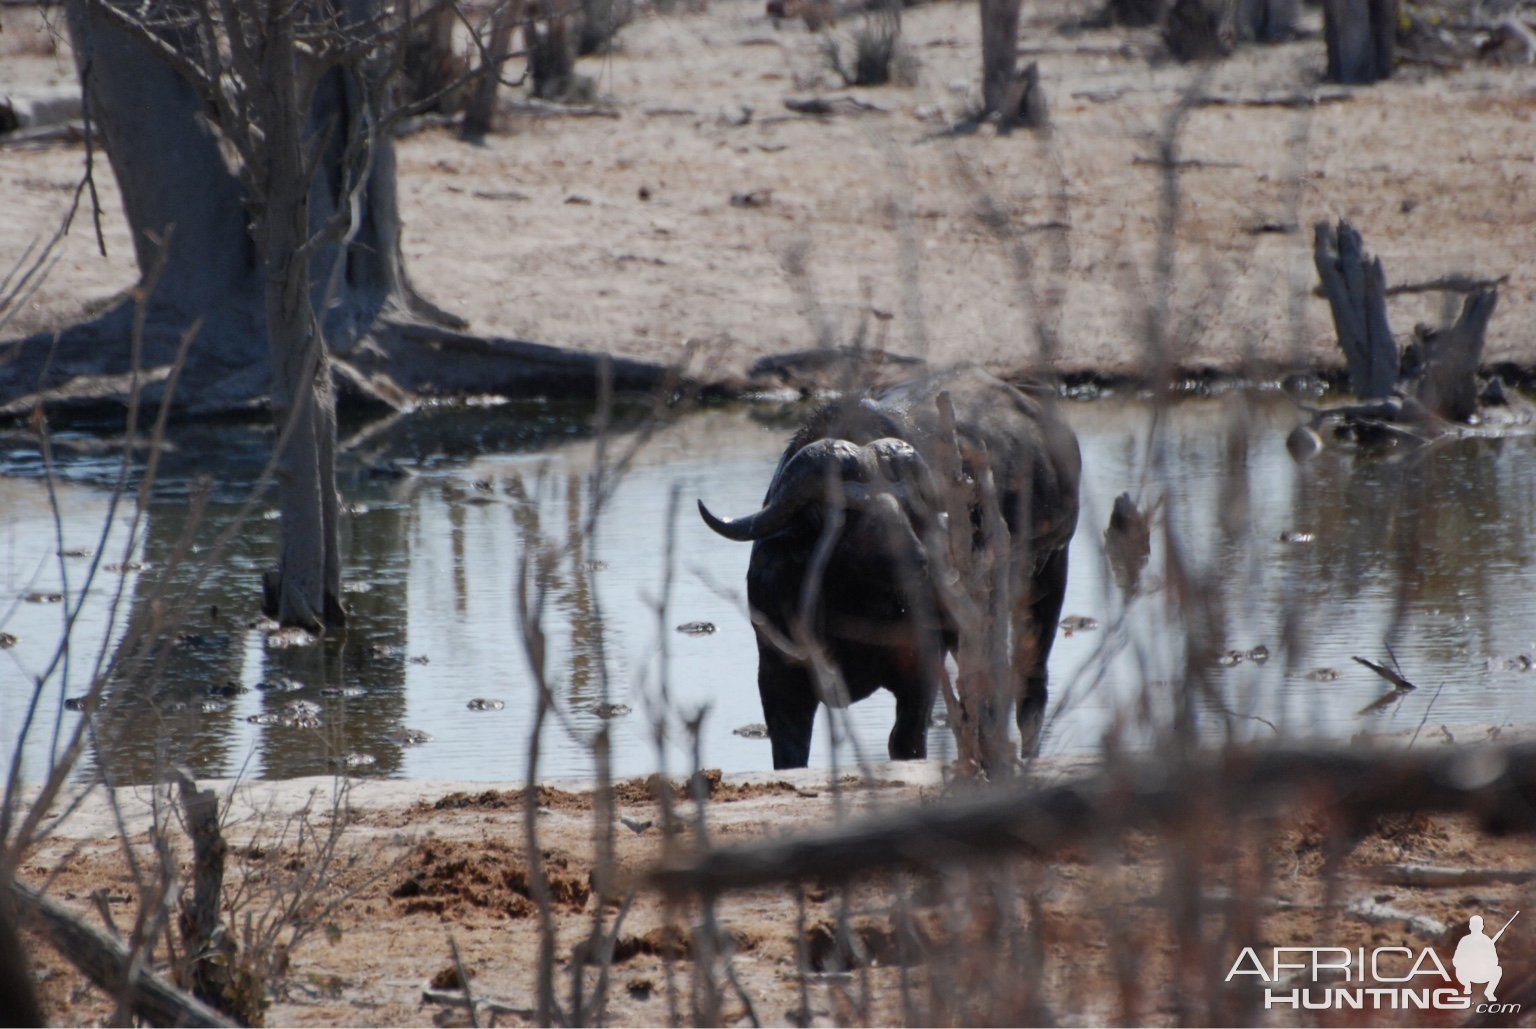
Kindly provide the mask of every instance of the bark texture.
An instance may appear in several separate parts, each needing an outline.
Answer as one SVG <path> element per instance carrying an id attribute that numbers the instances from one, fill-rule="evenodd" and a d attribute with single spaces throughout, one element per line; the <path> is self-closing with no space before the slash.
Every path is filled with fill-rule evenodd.
<path id="1" fill-rule="evenodd" d="M 1346 221 L 1340 221 L 1336 229 L 1324 221 L 1315 226 L 1314 261 L 1331 308 L 1339 343 L 1346 356 L 1351 391 L 1363 401 L 1390 396 L 1398 382 L 1399 356 L 1388 322 L 1385 303 L 1386 285 L 1380 258 L 1372 259 L 1365 254 L 1360 233 Z"/>
<path id="2" fill-rule="evenodd" d="M 1398 13 L 1398 0 L 1323 0 L 1324 32 L 1327 55 L 1327 77 L 1330 81 L 1346 84 L 1370 84 L 1391 76 L 1394 67 Z"/>

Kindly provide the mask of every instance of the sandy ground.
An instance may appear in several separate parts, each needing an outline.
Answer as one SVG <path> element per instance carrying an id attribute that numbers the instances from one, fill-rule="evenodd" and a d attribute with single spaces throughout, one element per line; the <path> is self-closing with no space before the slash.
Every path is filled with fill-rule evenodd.
<path id="1" fill-rule="evenodd" d="M 903 34 L 919 68 L 915 86 L 847 91 L 829 69 L 820 40 L 794 21 L 777 30 L 756 2 L 724 0 L 703 14 L 645 15 L 624 29 L 618 52 L 582 63 L 618 117 L 506 116 L 504 133 L 477 147 L 432 130 L 403 141 L 399 158 L 409 266 L 422 291 L 481 331 L 662 359 L 678 358 L 685 340 L 703 345 L 724 371 L 740 371 L 761 355 L 852 339 L 866 322 L 871 342 L 940 360 L 976 359 L 1004 372 L 1042 363 L 1036 325 L 1060 341 L 1050 365 L 1067 372 L 1117 373 L 1139 367 L 1149 304 L 1169 302 L 1169 340 L 1182 367 L 1232 371 L 1338 365 L 1326 303 L 1312 296 L 1311 227 L 1319 219 L 1351 218 L 1384 261 L 1389 283 L 1424 281 L 1455 273 L 1508 278 L 1489 335 L 1486 361 L 1536 365 L 1529 255 L 1536 208 L 1530 135 L 1536 89 L 1529 67 L 1470 63 L 1453 72 L 1414 64 L 1375 88 L 1341 89 L 1321 83 L 1324 49 L 1317 38 L 1239 53 L 1209 68 L 1162 61 L 1155 32 L 1117 29 L 1063 36 L 1056 26 L 1090 12 L 1083 0 L 1026 4 L 1021 46 L 1041 63 L 1054 132 L 949 136 L 942 130 L 974 104 L 979 56 L 975 5 L 943 2 L 908 11 Z M 11 331 L 44 328 L 132 283 L 132 254 L 109 173 L 99 174 L 108 256 L 98 257 L 88 217 L 77 221 L 62 261 Z M 12 200 L 0 225 L 0 260 L 8 262 L 55 227 L 82 170 L 82 148 L 0 149 L 0 191 Z M 1232 102 L 1300 94 L 1331 98 L 1301 109 L 1223 104 L 1188 109 L 1179 136 L 1181 205 L 1170 291 L 1154 271 L 1162 177 L 1149 159 L 1181 99 L 1200 95 Z M 0 92 L 25 93 L 69 81 L 71 60 L 9 10 Z M 872 110 L 823 118 L 790 113 L 785 97 L 854 97 Z M 1393 299 L 1396 333 L 1439 318 L 1439 294 Z M 1003 239 L 977 215 L 985 208 L 1005 216 Z M 832 31 L 846 49 L 853 22 Z M 731 204 L 746 194 L 765 201 L 756 207 Z"/>
<path id="2" fill-rule="evenodd" d="M 1322 86 L 1319 40 L 1251 50 L 1207 69 L 1157 62 L 1154 35 L 1120 30 L 1061 36 L 1054 26 L 1088 11 L 1053 0 L 1025 5 L 1024 47 L 1040 59 L 1055 128 L 1049 136 L 942 133 L 976 99 L 976 7 L 941 3 L 909 11 L 904 32 L 921 68 L 916 86 L 851 92 L 834 82 L 817 40 L 796 23 L 776 29 L 749 0 L 718 0 L 705 14 L 646 15 L 624 30 L 620 51 L 584 64 L 619 117 L 506 116 L 506 132 L 477 147 L 429 130 L 400 144 L 409 267 L 422 291 L 481 331 L 670 360 L 691 340 L 730 373 L 764 355 L 852 338 L 866 323 L 873 343 L 939 360 L 978 359 L 1004 372 L 1042 364 L 1037 322 L 1061 342 L 1046 364 L 1065 372 L 1135 372 L 1149 303 L 1166 298 L 1178 361 L 1187 368 L 1274 370 L 1337 364 L 1326 307 L 1312 296 L 1311 226 L 1316 219 L 1352 218 L 1397 283 L 1457 273 L 1508 277 L 1488 339 L 1488 361 L 1536 365 L 1529 261 L 1536 208 L 1531 140 L 1536 84 L 1528 67 L 1405 68 L 1394 81 L 1358 91 Z M 295 951 L 267 1019 L 272 1024 L 427 1024 L 442 1014 L 421 992 L 450 969 L 449 940 L 457 942 L 477 994 L 506 1003 L 503 1025 L 531 1019 L 537 924 L 524 888 L 525 831 L 516 796 L 436 782 L 358 784 L 326 924 Z M 1485 869 L 1526 868 L 1529 841 L 1485 838 L 1455 819 L 1383 823 L 1343 858 L 1343 902 L 1373 902 L 1390 913 L 1321 919 L 1324 828 L 1304 810 L 1260 839 L 1237 834 L 1211 882 L 1237 888 L 1242 854 L 1270 856 L 1264 895 L 1275 903 L 1254 945 L 1437 946 L 1445 961 L 1470 911 L 1501 921 L 1521 906 L 1520 886 L 1409 890 L 1370 883 L 1367 870 L 1397 861 Z M 1042 899 L 1052 1008 L 1063 1022 L 1178 1022 L 1180 979 L 1167 968 L 1169 920 L 1158 904 L 1165 875 L 1189 857 L 1170 841 L 1132 839 L 1113 849 L 1020 866 L 1021 888 Z M 735 970 L 758 1018 L 775 1025 L 801 1018 L 794 903 L 781 891 L 728 898 L 720 914 L 736 941 Z M 132 284 L 132 253 L 112 179 L 98 170 L 107 257 L 97 255 L 88 215 L 77 219 L 58 263 L 7 334 L 54 326 Z M 119 925 L 133 917 L 122 839 L 97 798 L 26 859 L 22 875 L 85 912 L 98 888 Z M 81 147 L 0 148 L 0 267 L 55 229 L 82 171 Z M 572 949 L 593 921 L 591 798 L 578 790 L 541 796 L 540 843 L 561 884 L 557 948 L 565 997 Z M 832 821 L 835 803 L 825 777 L 804 773 L 727 783 L 709 809 L 716 840 L 750 840 Z M 671 1019 L 660 931 L 691 918 L 644 896 L 628 914 L 607 1015 L 610 1024 L 661 1024 Z M 236 877 L 279 883 L 303 864 L 278 827 L 318 783 L 255 784 L 231 825 Z M 1183 117 L 1177 259 L 1167 298 L 1154 271 L 1161 179 L 1150 159 L 1171 113 L 1194 88 L 1232 101 L 1319 91 L 1341 99 L 1299 109 L 1235 104 L 1195 107 Z M 900 971 L 882 962 L 864 976 L 823 970 L 808 983 L 814 1022 L 900 1021 Z M 9 7 L 0 44 L 0 93 L 41 92 L 72 80 L 70 57 Z M 35 948 L 49 1014 L 66 1025 L 100 1022 L 111 1008 L 48 948 Z M 924 781 L 846 790 L 852 809 L 908 804 L 940 790 Z M 631 874 L 659 857 L 659 832 L 619 829 L 617 868 Z M 789 113 L 784 98 L 853 95 L 873 109 L 821 118 Z M 1536 969 L 1530 927 L 1504 941 L 1511 986 Z M 1434 296 L 1393 301 L 1398 334 L 1439 311 Z M 860 919 L 889 922 L 889 896 L 870 886 L 851 898 Z M 620 813 L 638 825 L 661 817 L 641 786 L 623 794 Z M 1142 957 L 1134 996 L 1111 989 L 1128 940 Z M 836 895 L 811 890 L 810 924 L 835 919 Z M 977 214 L 985 207 L 1007 216 L 1002 240 Z M 727 995 L 722 1021 L 748 1017 L 740 996 Z M 882 781 L 937 774 L 917 767 L 882 772 Z M 126 840 L 142 848 L 142 828 L 131 822 Z M 875 1006 L 856 1010 L 866 981 Z"/>
<path id="3" fill-rule="evenodd" d="M 1398 863 L 1493 871 L 1530 871 L 1529 840 L 1484 837 L 1460 819 L 1384 818 L 1339 858 L 1336 899 L 1343 914 L 1323 915 L 1330 834 L 1326 818 L 1304 807 L 1269 827 L 1195 826 L 1169 840 L 1138 834 L 1018 864 L 1004 878 L 1021 898 L 1038 899 L 1046 1009 L 1063 1024 L 1182 1024 L 1209 998 L 1231 998 L 1246 987 L 1220 984 L 1246 945 L 1268 958 L 1270 947 L 1433 948 L 1447 970 L 1470 913 L 1482 913 L 1493 932 L 1521 907 L 1528 887 L 1488 882 L 1434 890 L 1381 884 L 1376 873 Z M 521 792 L 447 783 L 360 781 L 350 796 L 351 816 L 331 870 L 310 899 L 336 907 L 310 916 L 310 937 L 293 951 L 266 1021 L 274 1025 L 466 1024 L 462 1012 L 423 999 L 427 990 L 455 982 L 450 941 L 457 945 L 475 996 L 501 1005 L 498 1024 L 528 1024 L 534 1019 L 538 920 L 530 896 Z M 940 885 L 924 879 L 868 878 L 846 894 L 852 924 L 870 950 L 871 963 L 853 973 L 823 959 L 820 944 L 837 921 L 845 894 L 809 883 L 804 925 L 813 968 L 805 983 L 813 1024 L 900 1024 L 902 968 L 893 960 L 891 898 L 907 896 L 915 921 L 937 938 L 956 907 L 985 895 L 961 873 Z M 872 786 L 847 782 L 836 798 L 824 772 L 772 773 L 718 781 L 706 810 L 711 841 L 732 846 L 827 825 L 839 804 L 852 819 L 944 797 L 934 768 L 916 764 L 877 768 Z M 319 867 L 285 818 L 312 797 L 322 836 L 332 806 L 329 779 L 213 786 L 232 794 L 227 819 L 236 925 L 271 909 L 273 889 Z M 743 992 L 726 991 L 722 1024 L 795 1024 L 801 1009 L 795 900 L 786 889 L 729 894 L 716 912 L 735 949 L 731 964 Z M 38 883 L 53 874 L 50 894 L 84 911 L 98 892 L 120 926 L 132 925 L 135 891 L 123 859 L 123 838 L 143 856 L 149 792 L 122 791 L 127 837 L 116 836 L 107 804 L 97 794 L 24 864 L 23 877 Z M 592 796 L 569 784 L 540 788 L 537 829 L 554 896 L 558 996 L 568 1004 L 572 967 L 600 904 L 593 890 Z M 606 1013 L 609 1025 L 670 1025 L 670 1002 L 689 1020 L 692 962 L 687 955 L 673 965 L 679 992 L 669 1001 L 664 946 L 670 926 L 685 934 L 701 917 L 698 908 L 665 909 L 653 894 L 645 894 L 624 913 Z M 616 893 L 662 856 L 661 813 L 645 783 L 617 787 Z M 61 1024 L 101 1024 L 111 1007 L 46 946 L 33 949 L 49 1014 Z M 1164 890 L 1193 867 L 1209 900 L 1202 928 L 1208 947 L 1205 970 L 1171 968 L 1175 926 Z M 1498 947 L 1505 972 L 1501 1000 L 1525 999 L 1525 1014 L 1491 1024 L 1530 1024 L 1536 934 L 1515 924 Z M 972 1023 L 998 982 L 949 983 L 937 960 L 905 970 L 913 993 L 967 990 L 957 1022 Z M 1312 1024 L 1459 1024 L 1467 1013 L 1385 1011 Z M 1233 900 L 1256 902 L 1263 917 L 1248 929 L 1233 914 Z M 1049 778 L 1082 770 L 1055 766 L 1037 773 Z M 1276 1013 L 1272 1024 L 1296 1024 L 1296 1016 Z M 602 907 L 610 927 L 618 905 Z M 866 987 L 872 1007 L 857 1008 Z"/>

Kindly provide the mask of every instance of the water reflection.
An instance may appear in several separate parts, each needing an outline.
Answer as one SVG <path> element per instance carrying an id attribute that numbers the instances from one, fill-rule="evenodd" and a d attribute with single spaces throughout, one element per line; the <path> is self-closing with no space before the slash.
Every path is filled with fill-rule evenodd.
<path id="1" fill-rule="evenodd" d="M 764 408 L 702 411 L 659 430 L 631 464 L 592 536 L 582 532 L 593 504 L 591 414 L 579 408 L 528 406 L 445 410 L 356 429 L 342 473 L 350 630 L 309 647 L 273 648 L 254 619 L 260 572 L 274 551 L 267 498 L 220 548 L 271 446 L 263 428 L 208 426 L 169 454 L 134 546 L 121 513 L 108 534 L 105 559 L 145 565 L 97 577 L 82 611 L 67 673 L 51 676 L 22 760 L 26 778 L 45 770 L 56 722 L 67 730 L 80 716 L 61 705 L 87 688 L 101 647 L 126 671 L 109 687 L 92 764 L 119 782 L 144 780 L 172 761 L 200 776 L 321 774 L 351 761 L 367 774 L 506 781 L 523 775 L 534 694 L 517 619 L 515 574 L 526 547 L 540 539 L 546 556 L 548 665 L 560 707 L 539 766 L 546 775 L 591 774 L 590 742 L 607 726 L 615 771 L 628 776 L 691 761 L 685 718 L 705 707 L 704 761 L 733 771 L 769 767 L 768 744 L 731 735 L 734 728 L 761 720 L 755 688 L 755 645 L 741 596 L 748 549 L 708 533 L 691 512 L 695 495 L 731 513 L 755 509 L 796 411 Z M 1127 400 L 1067 406 L 1084 448 L 1083 514 L 1065 612 L 1098 622 L 1057 641 L 1047 753 L 1095 750 L 1112 730 L 1128 742 L 1146 742 L 1146 725 L 1186 719 L 1191 732 L 1245 737 L 1447 727 L 1456 736 L 1523 719 L 1535 679 L 1519 658 L 1536 655 L 1536 578 L 1526 544 L 1536 530 L 1536 470 L 1530 437 L 1452 440 L 1410 452 L 1336 447 L 1297 467 L 1283 448 L 1295 415 L 1281 397 L 1186 401 L 1165 409 Z M 12 443 L 0 479 L 0 628 L 19 640 L 0 654 L 0 757 L 10 760 L 32 680 L 49 666 L 63 612 L 12 598 L 60 588 L 78 600 L 85 558 L 60 559 L 36 455 Z M 94 451 L 59 458 L 66 552 L 98 549 L 116 464 Z M 1138 597 L 1124 597 L 1104 560 L 1102 534 L 1115 496 L 1127 490 L 1153 515 L 1152 552 Z M 893 707 L 882 694 L 848 711 L 848 742 L 867 757 L 882 758 Z M 1350 656 L 1390 660 L 1422 687 L 1368 718 L 1358 714 L 1385 686 Z M 679 490 L 672 589 L 665 593 L 667 517 Z M 1197 702 L 1181 708 L 1181 682 L 1192 657 L 1202 670 Z M 673 627 L 692 620 L 715 623 L 714 634 L 680 635 Z M 829 761 L 826 718 L 818 722 L 814 761 Z M 125 602 L 110 620 L 111 593 L 122 583 Z M 934 729 L 930 750 L 946 754 L 945 730 Z M 432 736 L 411 746 L 408 729 Z"/>

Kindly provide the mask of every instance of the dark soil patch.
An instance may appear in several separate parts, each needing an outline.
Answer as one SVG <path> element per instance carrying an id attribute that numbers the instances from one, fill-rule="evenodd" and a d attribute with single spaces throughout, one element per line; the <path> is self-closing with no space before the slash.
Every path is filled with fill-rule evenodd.
<path id="1" fill-rule="evenodd" d="M 459 914 L 474 908 L 495 911 L 514 919 L 528 918 L 538 912 L 530 874 L 520 854 L 504 844 L 489 842 L 474 844 L 434 841 L 421 847 L 416 870 L 390 893 L 392 898 L 405 901 L 405 913 Z M 544 871 L 553 904 L 563 911 L 574 912 L 584 910 L 591 893 L 588 876 L 571 874 L 566 859 L 557 856 L 546 860 Z"/>

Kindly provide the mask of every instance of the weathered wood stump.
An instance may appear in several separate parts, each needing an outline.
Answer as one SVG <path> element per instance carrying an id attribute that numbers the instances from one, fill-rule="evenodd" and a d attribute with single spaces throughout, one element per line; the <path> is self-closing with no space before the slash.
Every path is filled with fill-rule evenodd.
<path id="1" fill-rule="evenodd" d="M 1227 6 L 1203 0 L 1174 0 L 1168 14 L 1163 33 L 1164 41 L 1173 57 L 1181 62 L 1224 58 L 1232 52 L 1234 39 Z"/>
<path id="2" fill-rule="evenodd" d="M 1381 260 L 1367 258 L 1360 233 L 1349 222 L 1341 220 L 1336 230 L 1326 222 L 1316 224 L 1314 260 L 1332 311 L 1339 343 L 1346 356 L 1351 391 L 1363 401 L 1390 396 L 1398 381 L 1399 357 L 1388 322 L 1385 303 L 1386 289 Z"/>
<path id="3" fill-rule="evenodd" d="M 1467 297 L 1458 320 L 1447 328 L 1435 329 L 1422 325 L 1415 328 L 1415 342 L 1423 356 L 1423 374 L 1418 391 L 1419 400 L 1427 409 L 1451 421 L 1467 422 L 1477 413 L 1479 405 L 1478 373 L 1484 348 L 1486 328 L 1497 303 L 1497 289 L 1481 290 Z"/>
<path id="4" fill-rule="evenodd" d="M 1346 84 L 1370 84 L 1391 76 L 1394 67 L 1398 16 L 1398 0 L 1323 0 L 1325 41 L 1327 54 L 1327 77 L 1329 81 Z"/>

